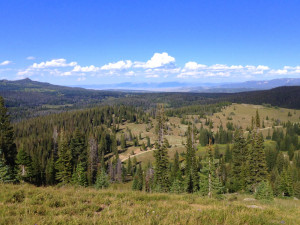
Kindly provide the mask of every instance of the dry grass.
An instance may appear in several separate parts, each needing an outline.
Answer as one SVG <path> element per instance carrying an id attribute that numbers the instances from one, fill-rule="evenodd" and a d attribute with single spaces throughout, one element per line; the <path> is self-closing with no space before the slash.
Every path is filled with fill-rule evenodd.
<path id="1" fill-rule="evenodd" d="M 283 108 L 277 108 L 271 107 L 273 108 L 265 107 L 260 105 L 240 104 L 232 104 L 221 111 L 223 112 L 216 113 L 210 117 L 214 123 L 214 130 L 216 131 L 218 126 L 223 125 L 225 128 L 227 122 L 231 122 L 235 125 L 238 125 L 245 129 L 251 124 L 251 120 L 252 116 L 255 117 L 257 109 L 260 115 L 261 121 L 264 120 L 265 125 L 266 129 L 262 130 L 264 134 L 268 132 L 267 128 L 272 126 L 274 121 L 278 120 L 282 122 L 288 122 L 286 121 L 296 122 L 300 122 L 300 110 L 287 109 Z M 289 111 L 292 115 L 290 118 L 288 115 Z M 232 118 L 232 120 L 227 120 L 228 116 Z M 269 120 L 265 120 L 268 115 Z"/>
<path id="2" fill-rule="evenodd" d="M 232 195 L 225 196 L 225 200 L 210 199 L 198 196 L 197 194 L 184 194 L 180 195 L 170 194 L 149 194 L 142 192 L 135 192 L 128 190 L 129 186 L 120 184 L 114 185 L 109 190 L 96 190 L 92 188 L 59 187 L 36 187 L 28 185 L 0 185 L 0 224 L 282 224 L 300 224 L 300 202 L 292 199 L 289 200 L 277 199 L 273 202 L 267 203 L 255 201 L 256 202 L 247 202 L 242 200 L 249 196 L 237 195 L 237 200 L 232 201 Z M 12 197 L 24 192 L 24 199 Z M 256 205 L 260 208 L 248 208 L 249 205 Z"/>
<path id="3" fill-rule="evenodd" d="M 239 104 L 232 104 L 224 109 L 220 112 L 208 117 L 213 120 L 214 126 L 213 131 L 216 132 L 221 123 L 226 130 L 226 123 L 231 121 L 234 125 L 238 125 L 245 129 L 251 124 L 251 118 L 255 116 L 257 108 L 261 118 L 264 122 L 266 128 L 262 128 L 261 131 L 267 137 L 269 129 L 271 136 L 273 131 L 272 124 L 277 120 L 284 122 L 290 121 L 293 122 L 300 122 L 300 110 L 294 110 L 282 108 L 270 108 L 259 105 Z M 165 137 L 166 137 L 172 147 L 168 149 L 170 158 L 173 158 L 176 151 L 181 152 L 185 151 L 185 147 L 181 144 L 186 142 L 186 137 L 183 136 L 186 131 L 188 126 L 180 123 L 181 118 L 174 117 L 170 117 L 168 123 L 170 129 Z M 156 121 L 152 120 L 153 125 L 154 127 L 147 132 L 146 129 L 146 124 L 142 124 L 126 123 L 120 127 L 124 132 L 128 128 L 131 130 L 133 135 L 138 135 L 141 133 L 143 139 L 139 142 L 147 143 L 145 136 L 149 136 L 152 144 L 156 141 L 155 127 Z M 120 155 L 121 161 L 126 161 L 130 155 L 131 157 L 133 151 L 136 156 L 137 160 L 143 162 L 153 161 L 153 151 L 141 151 L 139 147 L 130 146 L 127 150 Z M 205 153 L 205 148 L 198 146 L 198 154 L 200 155 Z M 273 146 L 275 144 L 266 140 L 266 146 Z M 220 145 L 220 152 L 225 151 L 225 145 Z M 204 125 L 205 120 L 201 119 L 202 123 L 205 128 L 209 128 Z M 292 116 L 288 117 L 288 112 L 291 112 Z M 195 125 L 200 128 L 201 124 L 199 123 Z M 227 120 L 228 116 L 232 118 L 232 120 Z M 192 115 L 196 118 L 199 115 Z M 269 120 L 265 120 L 268 115 Z"/>

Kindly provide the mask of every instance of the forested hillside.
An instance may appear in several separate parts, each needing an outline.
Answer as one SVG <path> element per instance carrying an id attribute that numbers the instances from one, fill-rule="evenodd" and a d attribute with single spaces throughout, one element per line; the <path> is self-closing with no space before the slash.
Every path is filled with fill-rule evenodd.
<path id="1" fill-rule="evenodd" d="M 204 104 L 212 104 L 222 102 L 232 102 L 254 104 L 270 104 L 274 106 L 298 109 L 300 108 L 300 86 L 279 87 L 270 90 L 235 93 L 231 94 L 225 93 L 131 93 L 111 91 L 90 90 L 81 88 L 74 88 L 55 85 L 33 81 L 29 79 L 23 79 L 25 80 L 11 81 L 4 80 L 0 81 L 0 96 L 3 96 L 9 109 L 13 121 L 18 121 L 24 118 L 61 112 L 68 110 L 72 110 L 85 107 L 92 107 L 96 105 L 119 105 L 123 104 L 140 107 L 147 109 L 155 108 L 156 104 L 161 103 L 165 104 L 165 108 L 176 108 L 186 106 Z"/>
<path id="2" fill-rule="evenodd" d="M 231 122 L 230 116 L 235 116 L 232 112 L 226 117 L 223 110 L 229 107 L 228 103 L 200 106 L 187 106 L 176 109 L 165 110 L 163 104 L 157 105 L 155 110 L 146 111 L 133 106 L 106 106 L 38 117 L 22 121 L 11 126 L 3 100 L 1 100 L 1 147 L 2 151 L 1 164 L 1 182 L 26 182 L 37 185 L 57 185 L 94 186 L 98 188 L 105 188 L 112 184 L 131 183 L 132 189 L 142 191 L 155 192 L 196 193 L 205 196 L 216 197 L 225 193 L 246 192 L 252 194 L 257 198 L 273 200 L 273 196 L 299 196 L 300 166 L 299 140 L 300 130 L 300 123 L 279 122 L 271 118 L 276 125 L 266 138 L 261 132 L 268 123 L 266 118 L 261 118 L 257 110 L 246 130 L 236 121 Z M 150 152 L 155 160 L 148 160 L 138 161 L 135 155 L 134 149 L 140 149 L 140 154 Z M 223 113 L 226 124 L 215 126 L 211 116 L 217 113 Z M 183 144 L 177 143 L 174 147 L 172 137 L 178 132 Z M 128 152 L 128 148 L 132 150 L 131 156 L 123 158 L 123 154 Z M 146 130 L 136 131 L 142 124 Z M 176 151 L 177 145 L 182 146 L 180 152 Z M 171 157 L 167 152 L 176 149 Z M 184 133 L 177 129 L 185 126 Z M 181 122 L 174 123 L 179 117 Z M 293 116 L 290 112 L 285 117 Z"/>
<path id="3" fill-rule="evenodd" d="M 126 94 L 118 92 L 98 91 L 79 88 L 74 88 L 49 84 L 30 80 L 31 79 L 25 79 L 23 80 L 12 81 L 2 80 L 0 82 L 0 96 L 4 97 L 6 101 L 6 105 L 10 108 L 10 113 L 13 120 L 18 120 L 29 117 L 43 115 L 51 113 L 80 108 L 87 107 L 92 105 L 101 103 L 104 99 L 111 98 L 118 98 Z"/>

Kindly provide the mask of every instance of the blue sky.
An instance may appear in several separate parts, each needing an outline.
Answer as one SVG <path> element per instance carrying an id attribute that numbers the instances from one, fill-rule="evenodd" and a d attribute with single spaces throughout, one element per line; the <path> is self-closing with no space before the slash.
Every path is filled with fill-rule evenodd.
<path id="1" fill-rule="evenodd" d="M 184 1 L 180 0 L 148 1 L 139 0 L 121 1 L 108 0 L 104 1 L 76 0 L 71 1 L 63 0 L 40 1 L 32 0 L 12 0 L 10 1 L 0 1 L 0 79 L 20 79 L 26 77 L 36 80 L 67 85 L 75 85 L 132 82 L 167 82 L 171 81 L 200 83 L 207 82 L 224 82 L 271 79 L 285 77 L 300 78 L 300 2 L 287 0 L 235 1 Z"/>

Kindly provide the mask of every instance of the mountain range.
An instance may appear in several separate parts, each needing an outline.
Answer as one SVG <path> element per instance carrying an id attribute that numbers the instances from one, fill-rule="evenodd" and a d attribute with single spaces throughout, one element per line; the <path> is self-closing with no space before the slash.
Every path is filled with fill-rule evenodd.
<path id="1" fill-rule="evenodd" d="M 89 89 L 104 90 L 108 90 L 131 91 L 144 91 L 167 92 L 183 92 L 206 93 L 233 93 L 247 91 L 266 90 L 282 86 L 300 86 L 300 78 L 281 78 L 283 79 L 278 79 L 258 81 L 250 81 L 234 83 L 201 83 L 203 84 L 195 83 L 169 82 L 165 82 L 157 83 L 149 82 L 137 83 L 129 82 L 113 84 L 106 84 L 84 85 L 78 85 L 76 86 Z"/>

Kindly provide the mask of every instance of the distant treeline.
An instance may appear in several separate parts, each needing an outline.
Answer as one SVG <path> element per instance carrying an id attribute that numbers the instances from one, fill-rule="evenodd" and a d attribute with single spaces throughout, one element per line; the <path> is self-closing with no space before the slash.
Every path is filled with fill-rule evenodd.
<path id="1" fill-rule="evenodd" d="M 213 104 L 223 102 L 230 102 L 256 104 L 269 104 L 269 105 L 296 109 L 300 109 L 300 86 L 281 87 L 263 91 L 256 91 L 236 93 L 145 93 L 131 93 L 111 91 L 90 90 L 81 88 L 75 88 L 53 85 L 25 79 L 17 81 L 0 81 L 0 96 L 3 96 L 6 101 L 6 105 L 9 109 L 12 120 L 19 121 L 23 118 L 27 118 L 31 117 L 81 108 L 92 107 L 96 105 L 128 105 L 148 109 L 155 108 L 157 103 L 164 103 L 166 108 L 177 108 L 194 105 L 202 105 Z"/>

